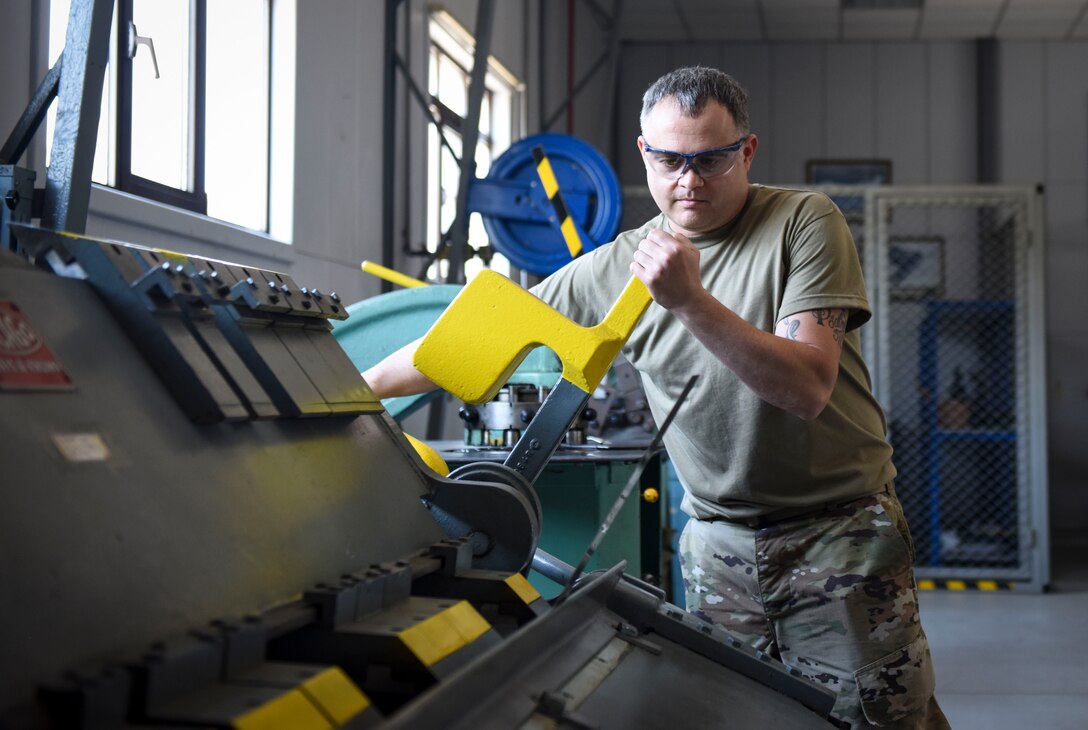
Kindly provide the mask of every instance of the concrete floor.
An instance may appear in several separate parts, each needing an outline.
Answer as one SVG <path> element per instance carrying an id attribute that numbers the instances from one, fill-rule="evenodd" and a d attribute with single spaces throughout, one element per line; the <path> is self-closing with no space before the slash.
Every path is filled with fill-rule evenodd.
<path id="1" fill-rule="evenodd" d="M 937 697 L 953 728 L 997 730 L 1083 730 L 1088 727 L 1088 545 L 1077 540 L 1054 545 L 1051 590 L 1044 594 L 920 591 L 922 622 L 930 642 L 937 678 Z"/>

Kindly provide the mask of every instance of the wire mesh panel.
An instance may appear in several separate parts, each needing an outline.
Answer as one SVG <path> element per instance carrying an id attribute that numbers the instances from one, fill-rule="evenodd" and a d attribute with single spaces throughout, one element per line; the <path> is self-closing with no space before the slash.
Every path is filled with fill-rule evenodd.
<path id="1" fill-rule="evenodd" d="M 1031 582 L 1037 579 L 1038 498 L 1034 500 L 1031 425 L 1029 402 L 1028 289 L 1027 252 L 1032 236 L 1032 191 L 988 192 L 983 188 L 954 191 L 876 191 L 866 229 L 875 233 L 869 256 L 874 257 L 880 342 L 878 393 L 889 418 L 889 433 L 899 474 L 895 484 L 914 534 L 919 575 L 928 577 Z"/>

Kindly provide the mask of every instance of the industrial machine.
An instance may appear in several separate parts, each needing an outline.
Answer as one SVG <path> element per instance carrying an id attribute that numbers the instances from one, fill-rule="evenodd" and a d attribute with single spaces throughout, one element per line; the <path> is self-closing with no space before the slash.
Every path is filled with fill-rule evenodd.
<path id="1" fill-rule="evenodd" d="M 0 442 L 3 610 L 0 727 L 120 727 L 147 724 L 208 727 L 532 727 L 544 722 L 579 727 L 664 726 L 681 706 L 687 719 L 708 725 L 725 716 L 740 726 L 817 727 L 831 706 L 830 693 L 664 600 L 660 591 L 622 573 L 623 564 L 584 577 L 566 600 L 551 606 L 523 578 L 539 540 L 539 512 L 526 481 L 498 463 L 467 471 L 464 480 L 442 477 L 426 467 L 329 333 L 329 319 L 344 315 L 333 297 L 300 287 L 285 275 L 200 258 L 18 226 L 19 239 L 37 264 L 48 261 L 83 280 L 40 269 L 6 252 L 0 260 L 2 316 Z"/>
<path id="2" fill-rule="evenodd" d="M 74 2 L 65 54 L 3 150 L 0 278 L 0 728 L 410 728 L 667 727 L 681 717 L 697 726 L 823 728 L 833 694 L 665 600 L 661 591 L 625 573 L 623 561 L 586 575 L 539 549 L 543 517 L 533 483 L 609 363 L 616 332 L 558 352 L 564 373 L 503 463 L 472 463 L 446 475 L 435 470 L 375 397 L 331 331 L 348 314 L 336 294 L 301 286 L 286 273 L 82 235 L 90 180 L 84 116 L 93 117 L 100 77 L 112 2 Z M 14 166 L 28 133 L 60 88 L 59 137 L 45 191 L 33 189 L 33 176 Z M 560 597 L 546 601 L 525 578 L 531 565 L 565 585 Z M 425 340 L 428 362 L 450 360 L 450 329 L 435 327 Z M 456 297 L 461 303 L 510 285 L 483 278 Z M 479 391 L 465 400 L 487 402 L 491 394 Z"/>

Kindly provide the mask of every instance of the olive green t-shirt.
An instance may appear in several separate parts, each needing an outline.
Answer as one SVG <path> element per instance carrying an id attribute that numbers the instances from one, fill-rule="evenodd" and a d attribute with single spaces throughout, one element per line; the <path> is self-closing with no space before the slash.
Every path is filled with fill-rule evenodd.
<path id="1" fill-rule="evenodd" d="M 857 251 L 843 216 L 823 194 L 751 185 L 747 202 L 738 216 L 720 231 L 691 239 L 700 252 L 701 282 L 720 302 L 755 327 L 772 333 L 782 317 L 824 307 L 850 310 L 837 382 L 826 408 L 814 421 L 806 421 L 762 400 L 717 359 L 664 308 L 652 302 L 622 351 L 641 375 L 650 408 L 659 425 L 692 374 L 700 376 L 663 440 L 685 490 L 683 511 L 699 519 L 746 518 L 779 510 L 845 500 L 875 492 L 895 476 L 883 412 L 872 395 L 869 374 L 861 356 L 857 328 L 871 317 Z M 635 230 L 622 233 L 614 242 L 582 255 L 535 287 L 533 293 L 573 320 L 587 326 L 600 322 L 631 276 L 629 268 L 634 250 L 652 228 L 670 229 L 664 214 Z"/>

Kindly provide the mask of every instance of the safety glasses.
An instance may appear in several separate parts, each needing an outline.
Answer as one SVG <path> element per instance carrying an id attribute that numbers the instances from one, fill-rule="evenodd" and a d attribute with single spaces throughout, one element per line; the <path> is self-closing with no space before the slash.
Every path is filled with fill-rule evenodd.
<path id="1" fill-rule="evenodd" d="M 726 175 L 732 170 L 740 156 L 739 151 L 749 136 L 745 135 L 729 146 L 709 149 L 693 153 L 684 153 L 654 148 L 643 140 L 643 155 L 647 165 L 655 174 L 667 179 L 680 179 L 690 167 L 702 179 Z"/>

